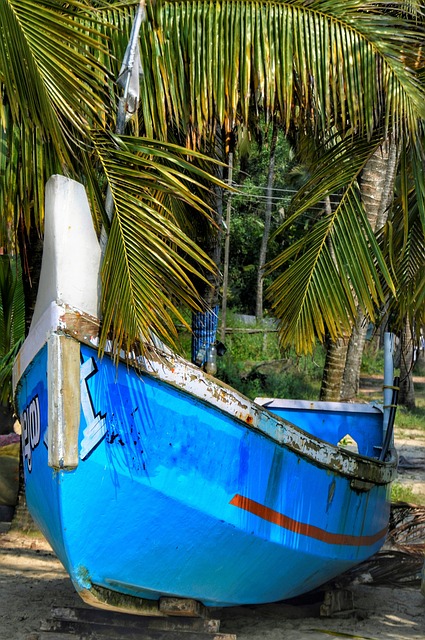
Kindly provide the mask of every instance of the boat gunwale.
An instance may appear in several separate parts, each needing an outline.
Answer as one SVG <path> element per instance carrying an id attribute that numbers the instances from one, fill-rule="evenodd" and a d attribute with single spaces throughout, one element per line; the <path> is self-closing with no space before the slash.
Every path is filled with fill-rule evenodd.
<path id="1" fill-rule="evenodd" d="M 153 344 L 144 343 L 146 355 L 135 357 L 123 357 L 119 360 L 137 371 L 161 381 L 232 417 L 250 429 L 320 466 L 331 470 L 351 479 L 355 482 L 366 483 L 365 487 L 359 484 L 358 490 L 368 490 L 374 485 L 387 485 L 396 477 L 397 466 L 397 455 L 391 448 L 389 461 L 383 461 L 343 449 L 307 432 L 285 419 L 275 415 L 265 407 L 251 400 L 232 387 L 206 373 L 201 369 L 166 348 L 162 350 Z M 94 349 L 98 348 L 99 319 L 61 302 L 52 302 L 29 333 L 15 360 L 13 371 L 13 388 L 15 393 L 22 376 L 34 357 L 44 345 L 52 333 L 64 334 Z M 234 408 L 236 403 L 238 410 Z"/>
<path id="2" fill-rule="evenodd" d="M 382 403 L 377 402 L 369 403 L 361 403 L 334 401 L 314 401 L 297 399 L 293 399 L 261 397 L 257 397 L 254 402 L 267 409 L 280 409 L 295 410 L 299 409 L 308 410 L 310 409 L 326 413 L 334 413 L 342 410 L 346 413 L 382 413 L 383 407 Z"/>

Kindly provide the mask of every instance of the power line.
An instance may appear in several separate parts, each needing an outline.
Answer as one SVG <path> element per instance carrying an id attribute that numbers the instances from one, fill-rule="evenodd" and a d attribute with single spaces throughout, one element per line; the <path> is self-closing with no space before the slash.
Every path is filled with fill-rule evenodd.
<path id="1" fill-rule="evenodd" d="M 309 217 L 310 219 L 316 217 L 312 215 L 311 212 L 324 212 L 324 207 L 309 207 L 306 211 L 301 214 L 300 215 L 301 218 L 305 218 Z M 240 215 L 241 213 L 236 207 L 232 207 L 232 212 L 238 212 Z"/>
<path id="2" fill-rule="evenodd" d="M 262 195 L 256 194 L 239 194 L 244 197 L 244 199 L 252 201 L 259 201 L 264 202 L 262 201 L 282 202 L 282 197 L 276 196 L 272 196 L 270 197 Z M 332 205 L 336 205 L 340 204 L 340 201 L 330 201 L 331 206 Z"/>
<path id="3" fill-rule="evenodd" d="M 299 189 L 282 188 L 272 187 L 270 190 L 272 191 L 288 193 L 298 193 Z M 257 189 L 267 190 L 269 188 L 266 186 L 253 184 L 253 187 Z M 232 182 L 231 186 L 234 188 L 239 188 L 243 189 L 244 185 L 233 182 Z M 337 198 L 341 195 L 337 193 L 330 193 L 329 197 L 333 196 Z M 245 195 L 244 191 L 241 192 L 241 194 Z"/>
<path id="4" fill-rule="evenodd" d="M 272 187 L 271 190 L 274 191 L 281 191 L 289 193 L 296 193 L 299 191 L 295 189 L 282 188 Z M 243 189 L 244 185 L 232 182 L 232 187 L 235 188 L 239 188 Z M 269 188 L 267 186 L 257 185 L 253 185 L 254 188 L 265 190 Z"/>

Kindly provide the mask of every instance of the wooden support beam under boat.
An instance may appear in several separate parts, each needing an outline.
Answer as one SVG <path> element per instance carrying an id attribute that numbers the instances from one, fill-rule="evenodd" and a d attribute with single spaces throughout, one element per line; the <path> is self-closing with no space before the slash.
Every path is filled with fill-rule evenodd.
<path id="1" fill-rule="evenodd" d="M 47 640 L 64 639 L 70 637 L 80 639 L 90 637 L 118 640 L 130 639 L 137 640 L 163 640 L 168 637 L 172 640 L 185 639 L 189 637 L 195 640 L 236 640 L 236 634 L 219 632 L 220 620 L 209 618 L 189 618 L 185 616 L 176 616 L 159 618 L 154 616 L 143 617 L 91 609 L 63 607 L 52 607 L 51 618 L 42 622 L 41 627 L 41 633 L 38 637 Z"/>

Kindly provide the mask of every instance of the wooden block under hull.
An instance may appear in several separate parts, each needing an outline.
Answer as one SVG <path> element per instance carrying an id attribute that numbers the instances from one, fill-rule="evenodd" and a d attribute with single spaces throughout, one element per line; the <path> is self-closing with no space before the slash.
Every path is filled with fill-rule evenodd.
<path id="1" fill-rule="evenodd" d="M 139 616 L 103 611 L 94 609 L 53 607 L 51 619 L 44 621 L 41 626 L 41 633 L 37 636 L 41 640 L 64 640 L 71 637 L 75 640 L 81 639 L 118 640 L 124 639 L 129 640 L 186 640 L 190 637 L 199 640 L 236 640 L 236 635 L 219 632 L 220 620 L 207 619 L 200 617 L 190 618 L 185 615 L 162 617 Z"/>

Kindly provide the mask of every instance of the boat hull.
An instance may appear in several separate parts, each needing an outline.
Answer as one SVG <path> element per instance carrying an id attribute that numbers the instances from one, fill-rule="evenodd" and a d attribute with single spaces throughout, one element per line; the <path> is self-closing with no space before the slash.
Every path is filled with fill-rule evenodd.
<path id="1" fill-rule="evenodd" d="M 389 513 L 389 481 L 359 480 L 329 464 L 322 464 L 256 426 L 233 416 L 213 400 L 227 391 L 203 374 L 204 384 L 211 386 L 211 403 L 148 372 L 139 372 L 124 364 L 117 366 L 106 356 L 100 361 L 94 348 L 79 343 L 80 393 L 77 438 L 78 461 L 67 467 L 49 466 L 49 448 L 53 446 L 47 427 L 49 412 L 48 347 L 46 342 L 20 376 L 16 398 L 23 428 L 27 501 L 31 513 L 66 568 L 78 592 L 88 601 L 99 604 L 111 594 L 156 600 L 163 596 L 191 597 L 211 607 L 277 601 L 309 591 L 375 553 L 384 542 Z M 290 424 L 257 407 L 260 414 L 284 434 L 292 428 Z M 313 439 L 309 446 L 319 448 L 320 442 Z"/>

